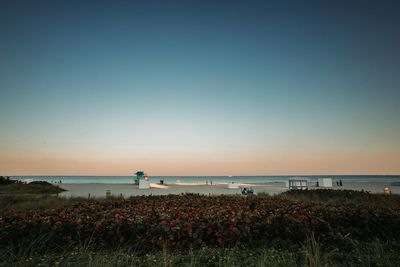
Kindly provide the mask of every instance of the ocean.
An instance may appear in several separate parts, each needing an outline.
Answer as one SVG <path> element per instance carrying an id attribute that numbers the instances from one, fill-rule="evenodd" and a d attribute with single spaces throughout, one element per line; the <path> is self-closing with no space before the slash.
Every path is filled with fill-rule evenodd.
<path id="1" fill-rule="evenodd" d="M 204 183 L 208 182 L 219 183 L 228 182 L 251 183 L 267 183 L 286 182 L 288 179 L 297 177 L 308 178 L 311 182 L 315 181 L 319 178 L 329 177 L 333 179 L 333 183 L 340 180 L 344 182 L 378 182 L 393 183 L 395 182 L 400 183 L 400 175 L 324 175 L 316 176 L 311 176 L 235 176 L 231 177 L 227 176 L 149 176 L 150 182 L 159 183 L 161 179 L 167 184 L 173 184 L 178 180 L 183 183 Z M 29 179 L 35 181 L 46 181 L 52 183 L 57 183 L 61 181 L 61 183 L 80 183 L 84 184 L 91 183 L 118 184 L 128 184 L 133 183 L 135 176 L 11 176 L 12 179 L 22 180 Z"/>

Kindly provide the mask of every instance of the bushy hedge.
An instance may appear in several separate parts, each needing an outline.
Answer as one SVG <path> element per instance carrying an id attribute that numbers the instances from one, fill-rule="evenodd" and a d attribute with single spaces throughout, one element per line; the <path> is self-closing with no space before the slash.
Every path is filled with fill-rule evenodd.
<path id="1" fill-rule="evenodd" d="M 400 207 L 400 195 L 392 194 L 394 195 L 380 194 L 374 194 L 367 191 L 363 191 L 328 189 L 319 189 L 315 190 L 313 189 L 311 190 L 291 190 L 281 193 L 278 197 L 280 198 L 301 201 L 310 202 L 321 202 L 328 203 L 345 204 L 352 203 L 358 205 L 362 205 L 382 207 Z"/>
<path id="2" fill-rule="evenodd" d="M 28 184 L 33 185 L 37 185 L 48 186 L 52 186 L 54 185 L 46 181 L 33 181 Z"/>
<path id="3" fill-rule="evenodd" d="M 18 184 L 22 184 L 22 182 L 17 180 L 13 180 L 9 178 L 11 177 L 8 177 L 0 176 L 0 185 Z"/>
<path id="4" fill-rule="evenodd" d="M 213 247 L 258 246 L 278 242 L 289 245 L 301 244 L 312 231 L 321 244 L 340 246 L 340 241 L 345 237 L 358 241 L 383 240 L 400 242 L 400 209 L 391 207 L 367 207 L 363 205 L 347 205 L 312 203 L 301 203 L 293 201 L 267 197 L 222 196 L 210 197 L 190 194 L 181 196 L 144 196 L 118 200 L 76 204 L 70 207 L 64 207 L 39 211 L 8 211 L 0 213 L 0 247 L 21 246 L 44 238 L 49 246 L 61 248 L 78 244 L 90 244 L 102 247 L 126 246 L 143 251 L 163 249 L 177 250 L 205 246 Z"/>

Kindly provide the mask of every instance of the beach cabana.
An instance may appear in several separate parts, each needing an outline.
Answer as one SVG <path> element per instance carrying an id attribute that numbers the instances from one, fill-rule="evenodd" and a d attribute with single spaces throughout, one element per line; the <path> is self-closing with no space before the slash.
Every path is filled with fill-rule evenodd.
<path id="1" fill-rule="evenodd" d="M 229 182 L 228 185 L 228 189 L 239 189 L 239 187 L 238 183 L 233 182 Z"/>
<path id="2" fill-rule="evenodd" d="M 306 178 L 291 178 L 290 180 L 289 178 L 288 185 L 289 189 L 308 189 L 308 179 Z"/>
<path id="3" fill-rule="evenodd" d="M 318 185 L 319 187 L 328 188 L 332 188 L 332 178 L 318 178 Z"/>

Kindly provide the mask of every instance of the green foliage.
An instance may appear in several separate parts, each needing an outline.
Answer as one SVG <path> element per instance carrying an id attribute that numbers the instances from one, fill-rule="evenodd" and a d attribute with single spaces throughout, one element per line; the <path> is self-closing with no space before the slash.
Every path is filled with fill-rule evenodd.
<path id="1" fill-rule="evenodd" d="M 20 183 L 13 183 L 4 185 L 0 185 L 0 196 L 3 195 L 30 194 L 56 194 L 65 191 L 65 190 L 57 186 L 44 182 L 43 183 L 39 182 L 33 182 L 28 184 Z"/>
<path id="2" fill-rule="evenodd" d="M 32 247 L 23 249 L 19 254 L 14 254 L 7 250 L 0 250 L 0 266 L 106 266 L 213 266 L 275 266 L 279 267 L 298 266 L 386 266 L 398 266 L 400 259 L 398 248 L 389 247 L 386 243 L 379 241 L 360 244 L 353 250 L 325 250 L 315 240 L 308 240 L 304 246 L 293 249 L 282 247 L 270 247 L 247 248 L 243 247 L 225 248 L 209 248 L 205 247 L 194 250 L 171 253 L 167 251 L 162 251 L 144 254 L 139 254 L 134 251 L 119 248 L 115 249 L 99 250 L 89 246 L 79 246 L 56 253 L 49 251 L 44 248 Z"/>
<path id="3" fill-rule="evenodd" d="M 37 194 L 39 195 L 21 194 L 8 194 L 6 195 L 0 195 L 0 211 L 13 210 L 25 210 L 44 209 L 53 208 L 60 205 L 66 201 L 64 199 L 49 195 L 45 195 Z"/>
<path id="4" fill-rule="evenodd" d="M 343 190 L 323 189 L 318 189 L 316 190 L 290 190 L 280 194 L 276 196 L 277 198 L 298 201 L 303 202 L 322 203 L 326 203 L 344 205 L 352 204 L 365 206 L 388 207 L 400 207 L 400 195 L 374 194 L 364 191 Z"/>
<path id="5" fill-rule="evenodd" d="M 98 198 L 100 199 L 77 197 L 58 197 L 54 195 L 46 194 L 0 194 L 0 211 L 13 210 L 21 211 L 50 209 L 55 208 L 72 206 L 72 205 L 80 203 L 91 203 L 96 201 L 99 202 L 111 202 L 120 200 L 122 198 L 113 196 L 106 198 Z"/>
<path id="6" fill-rule="evenodd" d="M 0 176 L 0 186 L 4 185 L 15 184 L 22 184 L 22 182 L 17 180 L 13 180 L 9 178 L 11 177 L 8 177 Z"/>

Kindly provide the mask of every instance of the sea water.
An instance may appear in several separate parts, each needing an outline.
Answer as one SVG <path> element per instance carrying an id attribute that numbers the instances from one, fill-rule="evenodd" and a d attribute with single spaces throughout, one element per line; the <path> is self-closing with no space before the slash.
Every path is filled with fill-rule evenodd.
<path id="1" fill-rule="evenodd" d="M 227 176 L 149 176 L 150 182 L 159 183 L 162 179 L 165 184 L 173 184 L 179 181 L 182 183 L 225 183 L 229 182 L 248 183 L 280 183 L 288 181 L 291 178 L 307 178 L 312 182 L 316 182 L 318 178 L 326 178 L 324 177 L 332 178 L 334 183 L 340 180 L 344 182 L 371 182 L 400 183 L 400 175 L 321 175 L 319 176 L 231 176 L 233 177 Z M 27 179 L 35 181 L 44 181 L 52 183 L 74 183 L 72 184 L 80 183 L 84 184 L 91 183 L 120 184 L 129 184 L 134 182 L 135 176 L 13 176 L 12 179 L 23 180 Z"/>

